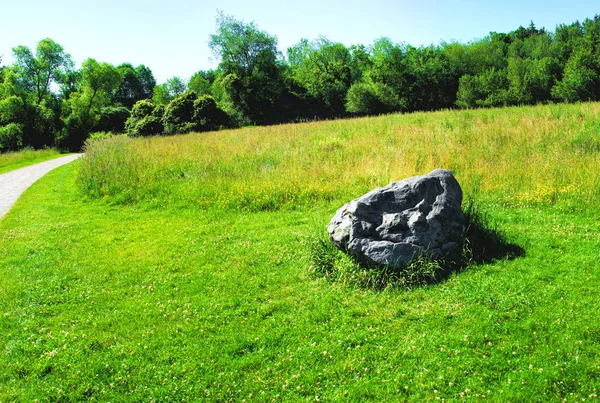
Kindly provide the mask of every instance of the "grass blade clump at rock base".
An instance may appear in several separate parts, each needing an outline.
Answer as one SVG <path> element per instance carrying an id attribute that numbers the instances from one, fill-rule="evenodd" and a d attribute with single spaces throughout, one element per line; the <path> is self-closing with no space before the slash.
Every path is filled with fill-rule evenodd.
<path id="1" fill-rule="evenodd" d="M 403 288 L 408 289 L 445 280 L 450 275 L 478 264 L 490 263 L 499 259 L 512 259 L 523 255 L 525 251 L 519 246 L 508 241 L 506 235 L 482 210 L 472 197 L 468 197 L 464 209 L 466 222 L 465 227 L 465 238 L 461 253 L 434 260 L 425 253 L 415 256 L 411 262 L 404 268 L 399 270 L 388 267 L 366 267 L 334 246 L 327 235 L 315 236 L 308 243 L 310 270 L 315 275 L 324 277 L 330 280 L 363 288 L 370 288 L 380 290 L 388 288 Z"/>

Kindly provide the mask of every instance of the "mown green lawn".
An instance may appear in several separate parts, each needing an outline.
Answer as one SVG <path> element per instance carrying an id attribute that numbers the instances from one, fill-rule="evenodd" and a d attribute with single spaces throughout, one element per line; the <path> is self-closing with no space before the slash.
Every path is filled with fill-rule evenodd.
<path id="1" fill-rule="evenodd" d="M 54 170 L 28 190 L 0 225 L 0 402 L 109 401 L 113 402 L 224 401 L 451 401 L 474 400 L 530 402 L 595 400 L 600 386 L 600 213 L 597 209 L 540 203 L 518 207 L 488 197 L 480 205 L 509 239 L 526 250 L 523 257 L 468 268 L 441 283 L 420 288 L 377 291 L 328 281 L 310 273 L 308 240 L 320 235 L 339 206 L 339 200 L 261 212 L 169 204 L 161 208 L 154 203 L 115 204 L 111 198 L 91 199 L 83 196 L 75 182 L 80 161 Z"/>

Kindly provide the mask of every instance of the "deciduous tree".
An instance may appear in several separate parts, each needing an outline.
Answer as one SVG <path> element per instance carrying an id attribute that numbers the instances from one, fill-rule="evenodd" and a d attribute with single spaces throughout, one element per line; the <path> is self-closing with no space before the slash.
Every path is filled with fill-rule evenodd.
<path id="1" fill-rule="evenodd" d="M 141 65 L 135 68 L 130 63 L 124 63 L 117 67 L 123 78 L 120 85 L 114 95 L 113 100 L 130 109 L 137 101 L 145 99 L 151 99 L 156 82 L 151 70 L 148 67 Z"/>
<path id="2" fill-rule="evenodd" d="M 329 115 L 338 116 L 343 115 L 345 111 L 346 95 L 352 83 L 352 59 L 349 51 L 343 44 L 332 42 L 323 37 L 311 42 L 303 40 L 288 50 L 288 58 L 292 67 L 292 73 L 295 80 L 306 89 L 309 94 L 324 104 Z"/>
<path id="3" fill-rule="evenodd" d="M 187 86 L 185 82 L 179 77 L 176 76 L 171 78 L 164 83 L 154 87 L 152 99 L 156 105 L 166 105 L 172 100 L 176 97 L 182 94 L 186 91 Z"/>
<path id="4" fill-rule="evenodd" d="M 51 91 L 51 85 L 62 83 L 66 72 L 74 68 L 69 54 L 65 53 L 63 47 L 49 38 L 40 41 L 37 45 L 35 56 L 27 46 L 18 46 L 13 49 L 13 54 L 16 60 L 15 65 L 19 70 L 19 76 L 25 86 L 34 96 L 35 103 L 40 104 Z"/>
<path id="5" fill-rule="evenodd" d="M 223 72 L 218 80 L 227 94 L 227 99 L 231 104 L 251 121 L 258 123 L 270 123 L 278 121 L 277 104 L 282 92 L 283 85 L 282 68 L 278 59 L 279 55 L 276 38 L 257 28 L 254 23 L 247 24 L 219 12 L 217 19 L 217 32 L 210 37 L 209 45 L 216 57 L 220 59 L 219 69 Z"/>
<path id="6" fill-rule="evenodd" d="M 102 63 L 90 58 L 82 63 L 81 78 L 78 90 L 70 95 L 69 99 L 63 102 L 63 120 L 66 128 L 59 139 L 59 146 L 75 151 L 79 150 L 91 132 L 98 124 L 102 108 L 110 106 L 115 92 L 121 83 L 122 79 L 122 73 L 110 63 Z"/>

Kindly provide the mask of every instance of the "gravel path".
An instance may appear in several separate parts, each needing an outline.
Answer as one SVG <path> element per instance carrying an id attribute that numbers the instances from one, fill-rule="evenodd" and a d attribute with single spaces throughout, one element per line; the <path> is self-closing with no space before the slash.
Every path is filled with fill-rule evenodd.
<path id="1" fill-rule="evenodd" d="M 48 172 L 60 166 L 75 160 L 81 156 L 81 154 L 76 154 L 54 159 L 5 173 L 0 175 L 0 219 L 6 214 L 25 190 Z"/>

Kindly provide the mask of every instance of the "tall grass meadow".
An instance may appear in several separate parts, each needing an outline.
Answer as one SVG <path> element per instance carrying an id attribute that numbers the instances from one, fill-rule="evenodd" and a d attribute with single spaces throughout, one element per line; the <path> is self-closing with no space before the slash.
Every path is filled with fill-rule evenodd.
<path id="1" fill-rule="evenodd" d="M 385 116 L 244 129 L 167 137 L 137 138 L 118 137 L 87 143 L 78 180 L 80 188 L 90 197 L 107 198 L 118 203 L 144 201 L 160 205 L 181 203 L 202 208 L 231 208 L 255 211 L 297 208 L 334 200 L 341 202 L 393 181 L 428 172 L 438 167 L 452 170 L 466 193 L 512 206 L 560 203 L 573 208 L 580 204 L 598 204 L 600 193 L 600 170 L 594 169 L 600 161 L 600 104 L 559 105 L 500 109 L 449 111 Z"/>

